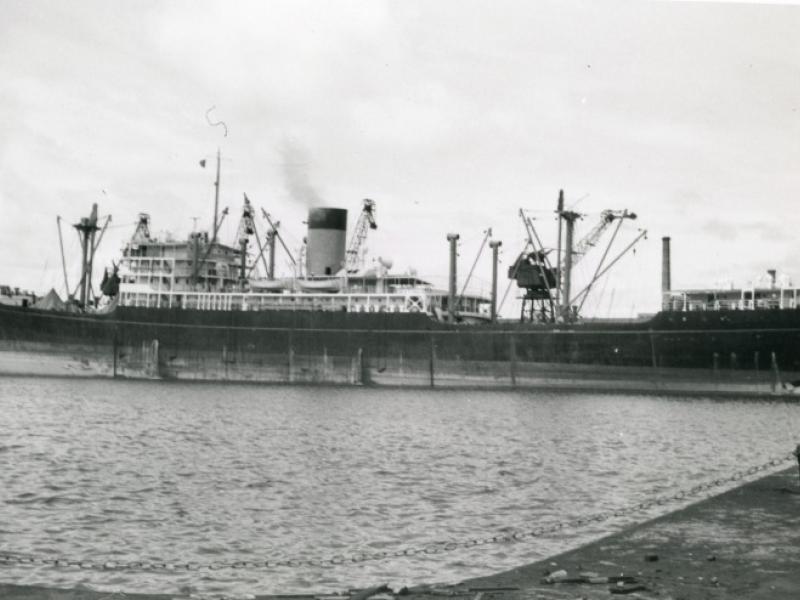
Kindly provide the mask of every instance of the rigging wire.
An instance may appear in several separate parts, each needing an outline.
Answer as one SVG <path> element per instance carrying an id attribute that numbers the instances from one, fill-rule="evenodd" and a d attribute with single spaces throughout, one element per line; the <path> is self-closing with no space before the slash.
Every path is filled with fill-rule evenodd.
<path id="1" fill-rule="evenodd" d="M 641 260 L 638 259 L 638 254 L 636 250 L 635 246 L 632 250 L 633 258 L 633 264 L 635 272 L 635 281 L 642 281 L 642 269 L 643 265 Z M 632 301 L 631 312 L 631 318 L 636 316 L 637 305 L 638 299 L 635 294 L 631 294 Z"/>
<path id="2" fill-rule="evenodd" d="M 595 304 L 595 316 L 599 316 L 603 315 L 608 316 L 608 313 L 602 313 L 601 308 L 603 300 L 604 300 L 610 278 L 603 278 L 602 286 L 598 295 L 597 296 L 597 301 Z"/>
<path id="3" fill-rule="evenodd" d="M 488 228 L 485 232 L 479 250 L 470 270 L 465 280 L 458 299 L 459 305 L 463 300 L 464 295 L 471 280 L 475 269 L 488 241 L 492 234 L 491 228 Z"/>
<path id="4" fill-rule="evenodd" d="M 509 277 L 509 281 L 506 288 L 501 301 L 498 305 L 497 312 L 499 315 L 503 307 L 513 284 L 516 279 Z M 525 239 L 523 248 L 519 254 L 524 254 L 528 252 L 530 248 L 530 239 Z"/>
<path id="5" fill-rule="evenodd" d="M 123 223 L 118 223 L 111 225 L 110 223 L 107 227 L 107 229 L 113 229 L 126 227 L 129 228 L 134 227 L 138 224 L 138 220 L 133 222 Z"/>
<path id="6" fill-rule="evenodd" d="M 587 193 L 582 196 L 576 200 L 571 203 L 570 206 L 565 210 L 574 211 L 577 206 L 584 200 L 590 196 L 590 193 Z"/>

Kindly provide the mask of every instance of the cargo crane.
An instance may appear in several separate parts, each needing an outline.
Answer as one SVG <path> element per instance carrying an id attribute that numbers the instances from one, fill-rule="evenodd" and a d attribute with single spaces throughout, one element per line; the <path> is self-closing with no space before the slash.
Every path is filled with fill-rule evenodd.
<path id="1" fill-rule="evenodd" d="M 555 303 L 553 296 L 553 291 L 557 286 L 557 271 L 550 262 L 548 258 L 549 250 L 545 249 L 541 242 L 532 220 L 520 208 L 519 215 L 525 227 L 527 236 L 527 242 L 525 247 L 513 264 L 508 268 L 508 278 L 517 283 L 517 287 L 525 290 L 521 307 L 521 321 L 529 320 L 534 321 L 551 322 L 556 320 Z"/>
<path id="2" fill-rule="evenodd" d="M 546 255 L 547 251 L 540 249 L 530 251 L 526 248 L 509 268 L 508 273 L 509 278 L 517 282 L 517 287 L 526 290 L 522 298 L 521 315 L 521 320 L 550 322 L 555 320 L 552 291 L 556 286 L 556 274 L 553 268 L 549 266 Z"/>
<path id="3" fill-rule="evenodd" d="M 346 253 L 346 267 L 347 273 L 357 273 L 363 266 L 363 258 L 361 255 L 361 249 L 364 242 L 366 240 L 369 229 L 377 229 L 377 224 L 375 220 L 375 201 L 368 199 L 364 199 L 362 207 L 362 211 L 356 224 L 355 230 Z"/>
<path id="4" fill-rule="evenodd" d="M 600 220 L 593 229 L 588 232 L 585 237 L 578 242 L 573 251 L 572 264 L 573 268 L 588 252 L 592 248 L 596 245 L 608 227 L 615 221 L 620 221 L 624 219 L 636 220 L 637 215 L 626 210 L 602 210 Z"/>
<path id="5" fill-rule="evenodd" d="M 235 246 L 239 246 L 241 254 L 240 275 L 240 282 L 243 286 L 260 258 L 265 270 L 265 274 L 269 276 L 269 270 L 264 255 L 264 247 L 261 243 L 254 218 L 255 211 L 246 193 L 244 196 L 244 202 L 241 217 L 239 223 L 236 237 Z M 255 237 L 256 247 L 260 251 L 255 259 L 253 266 L 249 271 L 247 267 L 247 255 L 251 237 Z"/>

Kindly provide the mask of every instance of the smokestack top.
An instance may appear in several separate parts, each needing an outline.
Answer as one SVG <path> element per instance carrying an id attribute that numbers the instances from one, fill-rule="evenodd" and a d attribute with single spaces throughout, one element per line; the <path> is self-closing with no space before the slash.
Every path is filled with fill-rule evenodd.
<path id="1" fill-rule="evenodd" d="M 308 229 L 329 229 L 346 231 L 347 227 L 347 210 L 339 208 L 310 208 L 308 216 Z"/>

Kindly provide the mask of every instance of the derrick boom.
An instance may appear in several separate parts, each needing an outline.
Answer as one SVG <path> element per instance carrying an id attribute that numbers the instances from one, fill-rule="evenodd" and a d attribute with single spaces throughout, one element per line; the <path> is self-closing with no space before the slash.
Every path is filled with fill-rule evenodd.
<path id="1" fill-rule="evenodd" d="M 572 252 L 572 266 L 574 267 L 588 252 L 592 248 L 596 245 L 608 227 L 616 220 L 629 219 L 636 219 L 636 214 L 628 212 L 627 210 L 604 210 L 601 214 L 601 218 L 594 228 L 587 233 L 586 236 L 579 241 Z"/>

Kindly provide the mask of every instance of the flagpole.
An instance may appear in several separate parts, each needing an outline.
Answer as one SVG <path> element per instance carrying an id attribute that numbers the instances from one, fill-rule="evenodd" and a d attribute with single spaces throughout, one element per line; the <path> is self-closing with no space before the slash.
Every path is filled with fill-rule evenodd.
<path id="1" fill-rule="evenodd" d="M 220 150 L 218 146 L 217 159 L 217 165 L 215 187 L 215 194 L 214 215 L 212 235 L 212 244 L 216 242 L 218 222 L 218 203 L 219 197 L 220 175 Z"/>

